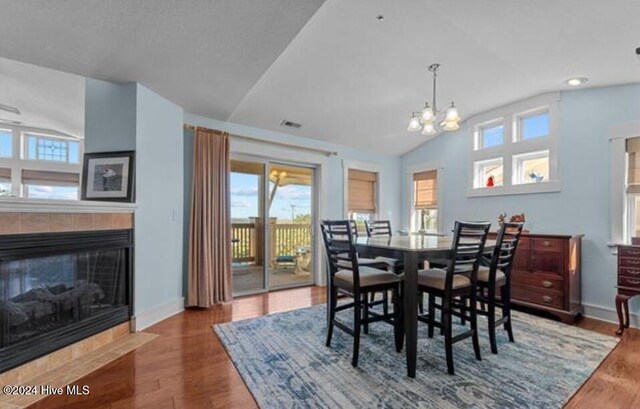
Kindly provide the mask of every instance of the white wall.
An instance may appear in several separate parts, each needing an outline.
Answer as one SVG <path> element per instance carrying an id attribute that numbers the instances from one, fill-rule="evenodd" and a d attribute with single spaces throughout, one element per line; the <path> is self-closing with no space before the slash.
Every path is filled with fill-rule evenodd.
<path id="1" fill-rule="evenodd" d="M 182 232 L 183 228 L 183 139 L 183 111 L 181 107 L 154 93 L 141 85 L 137 86 L 136 122 L 136 198 L 137 208 L 135 218 L 135 312 L 139 328 L 159 318 L 183 308 Z"/>
<path id="2" fill-rule="evenodd" d="M 471 167 L 469 155 L 473 132 L 465 125 L 458 132 L 442 134 L 402 157 L 402 164 L 405 181 L 409 176 L 405 169 L 431 162 L 439 162 L 444 164 L 442 190 L 444 229 L 449 229 L 456 219 L 496 221 L 499 214 L 506 211 L 509 215 L 525 212 L 527 221 L 527 228 L 534 232 L 569 234 L 584 233 L 582 264 L 582 299 L 588 314 L 607 319 L 613 319 L 616 278 L 616 259 L 607 245 L 610 239 L 609 194 L 610 173 L 609 154 L 609 143 L 610 131 L 613 126 L 640 118 L 640 84 L 562 92 L 559 108 L 560 129 L 558 138 L 559 176 L 562 185 L 561 192 L 529 195 L 467 198 L 468 173 Z M 406 226 L 410 218 L 404 205 L 402 220 Z M 408 184 L 403 183 L 403 204 L 406 200 Z M 640 312 L 640 300 L 635 301 L 635 310 Z"/>

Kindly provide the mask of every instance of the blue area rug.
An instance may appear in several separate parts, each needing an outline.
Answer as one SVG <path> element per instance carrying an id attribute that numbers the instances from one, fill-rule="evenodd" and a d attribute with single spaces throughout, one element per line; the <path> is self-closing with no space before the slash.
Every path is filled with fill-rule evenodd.
<path id="1" fill-rule="evenodd" d="M 498 355 L 491 355 L 484 317 L 479 319 L 482 361 L 476 361 L 470 339 L 454 345 L 455 376 L 447 375 L 443 338 L 437 334 L 432 340 L 426 336 L 426 325 L 419 325 L 417 376 L 414 380 L 407 377 L 405 355 L 394 351 L 392 326 L 384 323 L 371 324 L 369 334 L 362 336 L 358 369 L 351 366 L 352 338 L 336 327 L 331 348 L 325 347 L 326 309 L 323 305 L 242 321 L 215 325 L 214 330 L 223 343 L 245 382 L 261 408 L 529 408 L 561 408 L 587 379 L 616 345 L 618 339 L 545 319 L 517 312 L 513 314 L 515 343 L 509 343 L 505 331 L 498 330 Z M 344 321 L 348 321 L 349 310 L 341 313 Z"/>

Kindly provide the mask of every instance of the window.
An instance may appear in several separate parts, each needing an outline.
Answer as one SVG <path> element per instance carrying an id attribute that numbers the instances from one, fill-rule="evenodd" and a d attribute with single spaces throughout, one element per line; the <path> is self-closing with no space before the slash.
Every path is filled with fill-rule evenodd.
<path id="1" fill-rule="evenodd" d="M 474 171 L 475 177 L 474 188 L 488 187 L 489 188 L 496 186 L 503 186 L 504 182 L 504 173 L 503 158 L 496 158 L 487 160 L 475 162 L 474 165 L 475 170 Z"/>
<path id="2" fill-rule="evenodd" d="M 438 232 L 437 215 L 438 200 L 437 197 L 437 170 L 430 170 L 413 174 L 413 195 L 414 201 L 413 206 L 412 227 L 412 231 L 419 232 Z"/>
<path id="3" fill-rule="evenodd" d="M 549 180 L 549 150 L 546 151 L 536 152 L 519 155 L 514 156 L 513 161 L 515 168 L 513 184 L 541 183 Z"/>
<path id="4" fill-rule="evenodd" d="M 8 158 L 12 157 L 13 139 L 13 133 L 8 130 L 0 130 L 0 157 Z"/>
<path id="5" fill-rule="evenodd" d="M 545 110 L 544 112 L 532 115 L 522 116 L 519 119 L 519 123 L 518 132 L 516 134 L 516 140 L 524 141 L 548 136 L 550 127 L 549 120 L 549 113 Z"/>
<path id="6" fill-rule="evenodd" d="M 0 168 L 0 196 L 11 196 L 11 168 Z"/>
<path id="7" fill-rule="evenodd" d="M 374 218 L 377 210 L 376 195 L 378 173 L 352 169 L 348 169 L 348 217 L 357 222 L 359 233 L 365 233 L 364 220 L 370 220 Z"/>
<path id="8" fill-rule="evenodd" d="M 26 158 L 30 160 L 52 161 L 57 162 L 63 162 L 75 164 L 79 163 L 79 143 L 76 141 L 71 141 L 66 139 L 37 135 L 27 134 L 26 153 Z"/>
<path id="9" fill-rule="evenodd" d="M 629 242 L 631 237 L 640 237 L 640 137 L 630 138 L 626 140 L 627 165 L 626 176 L 627 216 L 627 242 Z"/>
<path id="10" fill-rule="evenodd" d="M 471 159 L 472 163 L 469 173 L 468 196 L 482 196 L 530 193 L 557 192 L 560 188 L 557 171 L 557 118 L 559 93 L 552 93 L 529 99 L 477 116 L 477 123 L 473 127 Z"/>
<path id="11" fill-rule="evenodd" d="M 483 149 L 491 148 L 502 145 L 504 141 L 504 126 L 500 124 L 486 127 L 481 127 L 479 134 L 480 142 L 478 145 Z"/>
<path id="12" fill-rule="evenodd" d="M 51 199 L 74 200 L 78 200 L 79 180 L 79 175 L 76 173 L 72 173 L 45 171 L 22 170 L 22 183 L 24 187 L 24 196 L 29 198 L 44 199 Z"/>

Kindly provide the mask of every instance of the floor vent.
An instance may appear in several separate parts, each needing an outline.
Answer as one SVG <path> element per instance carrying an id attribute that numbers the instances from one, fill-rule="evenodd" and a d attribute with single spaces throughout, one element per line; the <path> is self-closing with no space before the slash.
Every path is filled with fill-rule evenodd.
<path id="1" fill-rule="evenodd" d="M 297 123 L 287 120 L 283 120 L 280 125 L 286 127 L 297 128 L 295 129 L 301 128 L 301 124 Z"/>

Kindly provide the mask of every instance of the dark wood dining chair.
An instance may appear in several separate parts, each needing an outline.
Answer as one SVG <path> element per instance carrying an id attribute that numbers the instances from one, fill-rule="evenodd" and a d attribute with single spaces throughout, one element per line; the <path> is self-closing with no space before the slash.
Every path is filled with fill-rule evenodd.
<path id="1" fill-rule="evenodd" d="M 454 374 L 453 350 L 453 344 L 471 337 L 475 354 L 477 360 L 481 360 L 481 356 L 477 328 L 476 286 L 477 282 L 477 276 L 490 226 L 489 222 L 455 222 L 450 258 L 447 262 L 447 269 L 428 269 L 419 271 L 418 278 L 418 290 L 428 294 L 428 311 L 426 315 L 420 315 L 417 319 L 428 324 L 428 337 L 433 337 L 434 327 L 441 328 L 445 338 L 445 349 L 448 374 Z M 470 301 L 469 308 L 459 310 L 470 323 L 471 328 L 453 336 L 452 331 L 452 319 L 455 299 L 466 299 Z M 440 322 L 436 322 L 435 317 L 436 307 L 442 312 Z M 435 300 L 436 296 L 441 299 L 441 305 L 436 305 Z"/>
<path id="2" fill-rule="evenodd" d="M 365 223 L 366 230 L 368 237 L 377 236 L 392 236 L 391 225 L 390 220 L 375 220 L 371 221 L 367 220 Z"/>
<path id="3" fill-rule="evenodd" d="M 334 326 L 353 336 L 353 345 L 352 366 L 357 366 L 358 360 L 361 330 L 363 326 L 378 321 L 383 321 L 393 325 L 396 350 L 400 352 L 402 348 L 403 337 L 402 316 L 402 304 L 399 293 L 402 278 L 385 270 L 359 265 L 353 241 L 352 231 L 349 227 L 349 221 L 321 221 L 321 229 L 325 246 L 329 269 L 328 283 L 330 287 L 328 303 L 329 317 L 326 346 L 330 346 Z M 367 298 L 370 292 L 393 291 L 394 311 L 381 314 L 370 312 Z M 353 328 L 336 318 L 336 312 L 353 308 Z M 351 298 L 353 302 L 337 305 L 339 294 Z"/>
<path id="4" fill-rule="evenodd" d="M 496 332 L 495 328 L 501 325 L 507 332 L 510 343 L 514 341 L 511 317 L 511 274 L 513 262 L 523 228 L 523 223 L 510 223 L 504 222 L 498 233 L 494 249 L 488 266 L 479 266 L 477 278 L 477 289 L 478 293 L 477 300 L 486 305 L 488 310 L 478 310 L 479 315 L 487 316 L 488 324 L 488 331 L 492 353 L 497 354 Z M 496 319 L 496 307 L 501 308 L 502 318 Z M 496 294 L 498 289 L 501 295 Z"/>
<path id="5" fill-rule="evenodd" d="M 365 226 L 366 232 L 368 237 L 392 237 L 392 233 L 391 222 L 388 220 L 365 220 Z M 385 262 L 388 270 L 398 274 L 402 273 L 403 266 L 399 258 L 385 257 L 378 257 L 375 259 Z M 380 304 L 380 301 L 376 302 L 376 294 L 372 293 L 370 297 L 370 305 Z M 387 293 L 383 293 L 382 300 L 382 304 L 386 307 L 388 301 L 388 297 Z"/>

